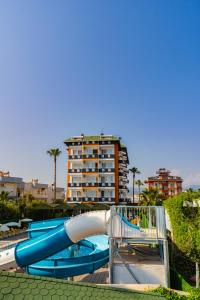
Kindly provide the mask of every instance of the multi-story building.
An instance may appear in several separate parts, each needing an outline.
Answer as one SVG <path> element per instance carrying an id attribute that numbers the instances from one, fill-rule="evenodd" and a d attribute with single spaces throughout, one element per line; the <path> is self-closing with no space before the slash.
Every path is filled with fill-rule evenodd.
<path id="1" fill-rule="evenodd" d="M 31 182 L 25 183 L 24 186 L 24 193 L 26 193 L 31 194 L 34 198 L 35 199 L 45 200 L 49 202 L 53 202 L 54 194 L 53 186 L 47 184 L 41 183 L 40 183 L 38 179 L 32 179 Z M 56 190 L 56 199 L 59 200 L 64 200 L 64 188 L 57 187 Z"/>
<path id="2" fill-rule="evenodd" d="M 30 194 L 36 199 L 47 200 L 48 198 L 48 184 L 39 183 L 39 180 L 37 179 L 33 179 L 29 182 L 25 183 L 24 189 L 24 193 L 26 193 Z"/>
<path id="3" fill-rule="evenodd" d="M 68 167 L 67 184 L 67 194 L 66 196 L 68 201 L 77 202 L 96 202 L 113 203 L 117 204 L 120 202 L 126 202 L 127 198 L 127 174 L 128 156 L 126 147 L 121 142 L 120 138 L 115 136 L 102 134 L 99 136 L 87 136 L 82 134 L 81 136 L 73 137 L 68 139 L 63 142 L 67 145 L 68 157 L 68 162 L 67 169 Z"/>
<path id="4" fill-rule="evenodd" d="M 153 177 L 148 177 L 148 180 L 144 182 L 147 183 L 149 188 L 153 187 L 154 188 L 158 188 L 161 192 L 166 198 L 176 195 L 182 192 L 182 184 L 183 180 L 181 177 L 177 176 L 172 176 L 170 171 L 169 171 L 164 168 L 160 168 L 156 173 L 157 175 Z"/>
<path id="5" fill-rule="evenodd" d="M 33 179 L 29 182 L 24 182 L 22 178 L 16 177 L 11 177 L 9 172 L 4 172 L 0 171 L 0 193 L 4 191 L 8 193 L 8 198 L 13 199 L 17 199 L 21 197 L 26 194 L 31 194 L 34 198 L 35 199 L 45 200 L 49 202 L 53 202 L 54 194 L 53 185 L 44 184 L 39 182 L 38 179 Z M 64 201 L 65 196 L 64 192 L 64 188 L 58 187 L 56 189 L 56 199 L 58 200 L 62 200 Z"/>
<path id="6" fill-rule="evenodd" d="M 56 187 L 56 200 L 59 201 L 64 201 L 65 197 L 65 189 L 61 187 Z M 48 196 L 47 201 L 49 202 L 53 202 L 54 200 L 54 189 L 53 185 L 50 186 L 49 184 L 48 189 Z"/>
<path id="7" fill-rule="evenodd" d="M 0 193 L 3 192 L 3 191 L 8 193 L 8 197 L 12 199 L 15 199 L 21 196 L 23 192 L 24 187 L 24 183 L 22 178 L 16 177 L 12 177 L 9 172 L 4 172 L 0 171 Z"/>

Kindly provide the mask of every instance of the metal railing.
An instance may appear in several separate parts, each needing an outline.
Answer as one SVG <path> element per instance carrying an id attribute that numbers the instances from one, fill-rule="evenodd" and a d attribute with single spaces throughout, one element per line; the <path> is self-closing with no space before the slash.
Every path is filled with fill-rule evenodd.
<path id="1" fill-rule="evenodd" d="M 165 214 L 164 207 L 158 206 L 112 206 L 111 209 L 111 222 L 110 237 L 119 238 L 125 238 L 150 240 L 166 239 L 166 231 Z"/>

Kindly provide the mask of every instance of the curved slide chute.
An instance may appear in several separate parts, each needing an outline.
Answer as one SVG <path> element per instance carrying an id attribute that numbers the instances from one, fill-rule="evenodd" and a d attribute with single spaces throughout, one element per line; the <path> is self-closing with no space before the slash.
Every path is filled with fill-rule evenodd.
<path id="1" fill-rule="evenodd" d="M 15 257 L 17 264 L 21 267 L 25 267 L 35 263 L 53 255 L 69 247 L 83 239 L 92 235 L 107 234 L 107 223 L 110 217 L 110 211 L 99 211 L 97 212 L 91 212 L 79 215 L 64 222 L 48 232 L 42 235 L 32 239 L 24 241 L 18 244 L 15 249 Z"/>
<path id="2" fill-rule="evenodd" d="M 110 211 L 93 211 L 76 216 L 70 219 L 64 218 L 46 221 L 47 222 L 36 222 L 31 224 L 29 235 L 30 239 L 19 243 L 15 249 L 15 260 L 20 267 L 25 267 L 27 272 L 30 274 L 58 277 L 68 277 L 93 272 L 107 263 L 109 258 L 108 237 L 104 235 L 109 233 L 110 227 Z M 123 224 L 123 229 L 128 227 L 128 232 L 133 235 L 141 235 L 140 229 L 132 228 L 124 222 L 124 221 L 118 214 L 116 216 L 114 224 Z M 75 249 L 76 255 L 74 255 L 74 247 L 76 244 L 79 248 Z M 71 257 L 71 252 L 74 256 Z"/>

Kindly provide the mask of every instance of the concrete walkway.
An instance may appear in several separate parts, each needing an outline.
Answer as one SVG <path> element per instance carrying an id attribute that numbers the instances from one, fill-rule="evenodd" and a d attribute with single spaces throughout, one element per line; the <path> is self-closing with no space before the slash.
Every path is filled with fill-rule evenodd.
<path id="1" fill-rule="evenodd" d="M 4 248 L 13 244 L 15 244 L 23 240 L 27 239 L 27 232 L 24 232 L 20 233 L 17 235 L 5 238 L 0 240 L 0 249 Z"/>

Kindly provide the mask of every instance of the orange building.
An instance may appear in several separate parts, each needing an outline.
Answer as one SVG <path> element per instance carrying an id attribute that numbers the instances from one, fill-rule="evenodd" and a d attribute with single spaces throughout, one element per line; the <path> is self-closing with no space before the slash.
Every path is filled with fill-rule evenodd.
<path id="1" fill-rule="evenodd" d="M 68 168 L 67 183 L 67 192 L 66 196 L 68 202 L 102 202 L 112 204 L 127 201 L 127 182 L 128 184 L 127 176 L 128 172 L 127 168 L 128 162 L 128 156 L 126 147 L 121 144 L 120 138 L 112 135 L 87 136 L 82 134 L 81 136 L 73 137 L 64 141 L 67 147 L 68 157 L 67 170 Z"/>
<path id="2" fill-rule="evenodd" d="M 182 192 L 182 184 L 183 180 L 181 177 L 177 176 L 172 176 L 170 171 L 169 171 L 164 168 L 160 168 L 156 173 L 157 175 L 153 177 L 148 177 L 148 180 L 144 182 L 147 183 L 149 188 L 153 187 L 154 188 L 158 188 L 166 198 L 171 197 L 178 194 Z"/>

